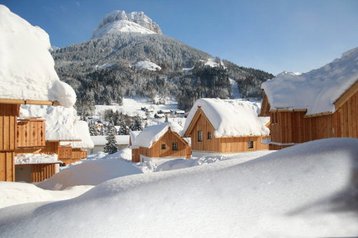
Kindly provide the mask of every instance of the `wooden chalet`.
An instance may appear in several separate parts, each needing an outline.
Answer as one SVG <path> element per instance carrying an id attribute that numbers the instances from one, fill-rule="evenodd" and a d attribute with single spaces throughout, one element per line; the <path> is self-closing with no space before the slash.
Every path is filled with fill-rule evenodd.
<path id="1" fill-rule="evenodd" d="M 187 118 L 184 128 L 184 137 L 191 137 L 191 145 L 193 150 L 202 151 L 226 153 L 264 150 L 268 149 L 268 145 L 263 143 L 264 139 L 269 135 L 269 129 L 264 125 L 268 122 L 259 119 L 252 103 L 244 101 L 234 100 L 227 100 L 203 98 L 196 101 Z"/>
<path id="2" fill-rule="evenodd" d="M 0 181 L 17 181 L 38 182 L 51 176 L 56 172 L 58 165 L 58 151 L 59 146 L 53 145 L 48 141 L 45 120 L 35 117 L 39 115 L 20 115 L 20 104 L 22 113 L 25 105 L 37 105 L 56 106 L 61 105 L 68 108 L 72 108 L 76 100 L 76 95 L 72 87 L 64 82 L 60 81 L 55 70 L 53 59 L 48 49 L 50 45 L 49 39 L 46 33 L 15 14 L 5 7 L 1 12 L 2 20 L 0 27 L 2 60 L 0 60 L 0 171 Z M 57 125 L 57 118 L 53 117 L 51 121 L 56 120 Z M 73 152 L 78 156 L 78 150 Z"/>
<path id="3" fill-rule="evenodd" d="M 174 127 L 169 124 L 166 123 L 158 125 L 152 126 L 146 128 L 136 136 L 132 136 L 131 138 L 132 158 L 132 162 L 140 162 L 142 156 L 146 157 L 155 158 L 184 158 L 189 159 L 191 156 L 191 150 L 190 146 L 187 141 L 182 138 L 176 131 Z"/>
<path id="4" fill-rule="evenodd" d="M 331 81 L 320 80 L 314 89 L 308 89 L 304 87 L 294 87 L 296 92 L 283 93 L 294 84 L 300 82 L 310 84 L 315 83 L 314 78 L 307 77 L 307 83 L 305 78 L 289 80 L 285 79 L 272 80 L 263 85 L 264 93 L 260 116 L 270 116 L 270 122 L 271 141 L 269 147 L 271 149 L 281 149 L 299 143 L 320 139 L 334 137 L 349 137 L 358 138 L 358 76 L 346 81 L 344 77 L 334 85 L 334 77 Z M 304 105 L 298 105 L 295 101 L 295 95 L 301 95 L 302 99 Z M 271 87 L 275 87 L 273 91 Z"/>
<path id="5" fill-rule="evenodd" d="M 16 170 L 16 155 L 22 153 L 31 153 L 34 151 L 39 151 L 46 146 L 45 139 L 45 124 L 43 119 L 36 118 L 28 119 L 18 119 L 20 107 L 21 104 L 53 105 L 57 105 L 57 102 L 34 100 L 1 99 L 0 99 L 0 181 L 16 181 L 16 174 L 19 174 Z M 33 173 L 36 178 L 27 182 L 36 182 L 47 178 L 53 175 L 55 171 L 55 163 L 48 164 L 38 164 L 36 165 Z M 27 166 L 32 167 L 32 165 L 22 165 L 22 167 Z M 27 171 L 33 171 L 30 167 Z M 53 172 L 49 172 L 50 169 Z"/>

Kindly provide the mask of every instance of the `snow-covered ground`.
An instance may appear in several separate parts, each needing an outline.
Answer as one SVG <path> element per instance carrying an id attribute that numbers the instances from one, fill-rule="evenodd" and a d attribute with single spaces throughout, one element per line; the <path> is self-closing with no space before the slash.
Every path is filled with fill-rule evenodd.
<path id="1" fill-rule="evenodd" d="M 145 69 L 151 71 L 157 71 L 161 70 L 161 67 L 154 63 L 150 61 L 146 61 L 148 60 L 144 61 L 139 61 L 133 66 L 136 68 L 141 69 Z"/>
<path id="2" fill-rule="evenodd" d="M 0 208 L 16 205 L 37 202 L 49 202 L 68 199 L 76 197 L 86 192 L 94 186 L 86 186 L 84 185 L 72 187 L 59 191 L 45 190 L 40 188 L 33 184 L 26 183 L 12 182 L 0 182 Z"/>
<path id="3" fill-rule="evenodd" d="M 182 169 L 169 170 L 174 166 L 165 166 L 165 171 L 144 174 L 139 169 L 137 174 L 115 178 L 99 184 L 76 198 L 54 202 L 44 196 L 45 202 L 27 204 L 0 209 L 0 237 L 26 237 L 30 234 L 35 237 L 74 237 L 233 237 L 295 237 L 354 236 L 358 235 L 357 218 L 357 195 L 358 139 L 326 139 L 298 145 L 262 156 L 261 152 L 255 153 L 259 158 L 247 160 L 246 155 L 230 155 L 225 159 L 218 159 L 212 163 L 205 163 L 200 166 L 190 166 L 194 162 L 182 161 L 189 164 Z M 111 158 L 104 158 L 85 162 L 66 170 L 78 174 L 78 180 L 83 172 L 93 175 L 85 178 L 90 179 L 98 174 L 100 178 L 107 173 L 101 172 L 92 171 L 89 166 L 86 170 L 78 169 L 86 164 L 97 163 L 96 167 L 106 168 L 110 171 L 121 170 L 124 163 L 131 165 L 130 170 L 138 167 L 111 154 Z M 17 183 L 1 183 L 1 188 L 5 186 L 19 188 L 21 192 L 18 198 L 24 197 L 26 193 Z M 7 192 L 7 198 L 16 195 L 8 189 L 0 189 L 0 193 Z M 209 154 L 206 158 L 213 158 L 221 155 Z M 157 172 L 160 166 L 167 165 L 167 161 L 157 165 Z M 112 160 L 119 160 L 117 168 Z M 177 161 L 172 163 L 181 164 Z"/>
<path id="4" fill-rule="evenodd" d="M 169 101 L 165 104 L 154 104 L 150 102 L 148 98 L 144 98 L 138 97 L 136 98 L 123 98 L 123 106 L 117 105 L 116 104 L 112 105 L 97 105 L 95 106 L 96 110 L 95 109 L 96 116 L 98 116 L 103 115 L 104 111 L 109 110 L 117 111 L 121 112 L 130 116 L 139 116 L 144 117 L 146 116 L 146 112 L 140 109 L 142 108 L 146 108 L 150 110 L 153 114 L 160 110 L 176 110 L 177 108 L 177 102 L 173 101 Z"/>

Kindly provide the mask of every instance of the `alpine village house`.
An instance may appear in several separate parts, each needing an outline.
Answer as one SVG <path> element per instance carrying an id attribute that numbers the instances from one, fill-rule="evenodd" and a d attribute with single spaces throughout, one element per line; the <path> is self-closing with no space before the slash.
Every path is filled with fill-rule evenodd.
<path id="1" fill-rule="evenodd" d="M 132 162 L 140 162 L 143 157 L 156 158 L 171 158 L 176 157 L 187 158 L 187 159 L 191 157 L 191 149 L 189 143 L 181 137 L 178 133 L 181 129 L 180 126 L 173 123 L 163 123 L 157 125 L 151 126 L 144 128 L 142 132 L 136 133 L 132 133 L 130 139 L 130 145 L 132 149 Z"/>
<path id="2" fill-rule="evenodd" d="M 184 137 L 191 137 L 191 145 L 193 150 L 200 151 L 227 153 L 263 150 L 268 149 L 268 145 L 263 143 L 269 135 L 269 129 L 265 126 L 270 118 L 259 118 L 257 115 L 257 108 L 252 102 L 237 100 L 230 100 L 203 98 L 197 100 L 188 115 L 184 128 Z"/>
<path id="3" fill-rule="evenodd" d="M 59 80 L 54 67 L 54 61 L 49 51 L 50 47 L 49 37 L 42 29 L 33 26 L 7 9 L 2 9 L 6 16 L 2 21 L 4 35 L 1 39 L 0 82 L 0 181 L 15 181 L 38 182 L 50 177 L 57 171 L 62 158 L 66 162 L 63 148 L 58 141 L 49 141 L 46 137 L 46 129 L 45 118 L 37 116 L 21 116 L 23 107 L 49 107 L 59 108 L 63 106 L 67 108 L 73 107 L 76 97 L 74 90 L 67 84 Z M 67 158 L 71 160 L 86 157 L 86 151 L 67 147 L 69 154 Z"/>
<path id="4" fill-rule="evenodd" d="M 347 137 L 358 138 L 358 74 L 357 70 L 358 64 L 356 60 L 351 60 L 352 57 L 358 57 L 358 48 L 349 52 L 345 53 L 342 57 L 323 67 L 313 71 L 300 75 L 285 72 L 277 76 L 277 77 L 262 84 L 262 88 L 264 93 L 260 116 L 270 116 L 271 121 L 270 126 L 271 136 L 270 149 L 279 149 L 296 144 L 318 139 L 334 137 Z M 339 65 L 346 65 L 343 69 Z"/>

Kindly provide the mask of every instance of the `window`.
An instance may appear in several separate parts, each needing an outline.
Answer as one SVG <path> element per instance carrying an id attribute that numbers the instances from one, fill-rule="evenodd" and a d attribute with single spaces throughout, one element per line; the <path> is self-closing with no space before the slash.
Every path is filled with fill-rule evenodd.
<path id="1" fill-rule="evenodd" d="M 248 142 L 248 149 L 253 149 L 254 147 L 254 141 L 250 140 Z"/>
<path id="2" fill-rule="evenodd" d="M 200 129 L 198 132 L 198 139 L 197 137 L 198 141 L 198 142 L 202 142 L 203 140 L 203 133 Z"/>
<path id="3" fill-rule="evenodd" d="M 177 151 L 178 149 L 178 143 L 177 142 L 173 142 L 172 145 L 172 149 L 173 151 Z"/>
<path id="4" fill-rule="evenodd" d="M 210 140 L 212 139 L 212 134 L 213 133 L 209 132 L 207 134 L 207 139 Z"/>
<path id="5" fill-rule="evenodd" d="M 166 149 L 166 144 L 161 144 L 161 149 L 164 150 Z"/>

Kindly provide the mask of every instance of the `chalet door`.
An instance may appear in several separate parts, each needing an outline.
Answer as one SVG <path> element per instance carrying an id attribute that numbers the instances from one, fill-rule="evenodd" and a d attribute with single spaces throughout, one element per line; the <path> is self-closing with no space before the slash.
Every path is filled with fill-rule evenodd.
<path id="1" fill-rule="evenodd" d="M 30 165 L 16 165 L 15 168 L 15 181 L 18 182 L 24 182 L 31 183 L 32 181 L 32 166 Z"/>

